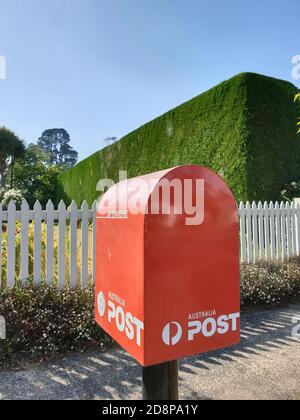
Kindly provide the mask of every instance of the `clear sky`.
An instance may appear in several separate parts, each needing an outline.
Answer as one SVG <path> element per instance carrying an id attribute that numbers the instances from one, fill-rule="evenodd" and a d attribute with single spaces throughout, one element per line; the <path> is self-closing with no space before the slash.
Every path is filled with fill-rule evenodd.
<path id="1" fill-rule="evenodd" d="M 292 57 L 300 54 L 300 0 L 123 0 L 0 0 L 0 54 L 6 57 L 7 80 L 0 80 L 0 124 L 9 127 L 28 143 L 36 141 L 44 129 L 62 127 L 70 131 L 73 147 L 79 151 L 81 159 L 104 147 L 104 137 L 111 136 L 120 137 L 173 107 L 197 95 L 218 83 L 243 71 L 252 71 L 300 83 L 291 79 Z"/>

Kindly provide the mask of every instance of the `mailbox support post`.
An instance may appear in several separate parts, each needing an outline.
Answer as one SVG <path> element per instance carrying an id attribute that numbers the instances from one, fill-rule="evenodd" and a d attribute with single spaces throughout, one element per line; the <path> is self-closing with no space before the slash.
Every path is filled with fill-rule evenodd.
<path id="1" fill-rule="evenodd" d="M 178 361 L 174 361 L 166 363 L 149 367 L 143 368 L 143 400 L 148 401 L 171 400 L 175 401 L 179 399 L 178 384 L 178 375 L 179 365 Z"/>

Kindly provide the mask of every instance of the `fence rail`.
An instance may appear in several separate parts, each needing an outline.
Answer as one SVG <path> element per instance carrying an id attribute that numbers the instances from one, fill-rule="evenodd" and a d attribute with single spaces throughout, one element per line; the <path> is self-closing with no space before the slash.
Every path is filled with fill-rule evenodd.
<path id="1" fill-rule="evenodd" d="M 85 201 L 80 208 L 74 201 L 68 209 L 63 201 L 55 210 L 53 203 L 49 201 L 44 211 L 38 201 L 31 211 L 28 204 L 24 201 L 20 210 L 16 209 L 15 203 L 11 201 L 6 211 L 0 206 L 0 224 L 1 228 L 0 255 L 0 283 L 2 287 L 14 285 L 16 281 L 24 282 L 30 279 L 37 285 L 44 283 L 57 285 L 61 288 L 68 287 L 84 287 L 93 283 L 96 242 L 95 232 L 96 204 L 91 210 Z M 280 261 L 300 255 L 300 207 L 289 203 L 245 203 L 239 205 L 240 228 L 241 262 L 255 263 L 259 261 Z"/>

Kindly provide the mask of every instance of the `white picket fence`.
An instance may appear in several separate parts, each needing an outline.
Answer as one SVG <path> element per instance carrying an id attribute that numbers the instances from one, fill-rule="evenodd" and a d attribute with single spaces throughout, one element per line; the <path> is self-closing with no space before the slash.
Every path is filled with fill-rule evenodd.
<path id="1" fill-rule="evenodd" d="M 21 210 L 17 210 L 14 201 L 10 203 L 7 210 L 3 210 L 0 204 L 0 224 L 1 228 L 0 255 L 0 284 L 4 287 L 14 285 L 16 281 L 26 282 L 30 277 L 36 286 L 42 283 L 51 284 L 57 284 L 60 288 L 69 287 L 85 287 L 93 283 L 96 243 L 95 227 L 96 213 L 96 204 L 91 210 L 85 201 L 79 209 L 74 201 L 68 209 L 64 202 L 60 203 L 56 211 L 50 200 L 44 211 L 39 202 L 35 203 L 34 210 L 30 210 L 27 202 L 23 202 Z M 300 255 L 300 207 L 287 203 L 247 203 L 239 205 L 240 225 L 241 261 L 252 263 L 260 261 L 280 261 Z"/>
<path id="2" fill-rule="evenodd" d="M 50 284 L 56 283 L 61 289 L 67 286 L 71 288 L 79 287 L 86 287 L 94 277 L 95 229 L 95 204 L 91 210 L 85 201 L 79 210 L 74 201 L 68 209 L 63 201 L 59 205 L 56 211 L 53 204 L 50 200 L 43 211 L 41 204 L 37 201 L 33 209 L 29 209 L 28 203 L 24 201 L 20 210 L 16 210 L 15 202 L 11 201 L 6 211 L 0 206 L 0 222 L 1 230 L 0 253 L 0 268 L 2 263 L 2 270 L 0 269 L 0 284 L 5 287 L 14 285 L 17 280 L 24 282 L 30 278 L 37 285 L 43 282 Z"/>
<path id="3" fill-rule="evenodd" d="M 241 262 L 255 263 L 261 261 L 283 261 L 300 255 L 300 251 L 299 247 L 300 241 L 300 206 L 288 203 L 255 203 L 251 204 L 248 202 L 245 206 L 242 202 L 239 207 L 240 223 L 241 253 Z"/>

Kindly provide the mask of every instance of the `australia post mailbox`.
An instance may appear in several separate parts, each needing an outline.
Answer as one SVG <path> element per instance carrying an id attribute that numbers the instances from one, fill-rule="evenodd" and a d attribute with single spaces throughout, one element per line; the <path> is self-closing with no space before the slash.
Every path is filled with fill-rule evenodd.
<path id="1" fill-rule="evenodd" d="M 98 205 L 96 259 L 96 320 L 102 328 L 136 359 L 145 368 L 185 357 L 237 344 L 240 339 L 240 286 L 239 263 L 239 229 L 237 207 L 231 191 L 222 179 L 209 169 L 193 165 L 179 167 L 121 182 L 109 190 Z"/>

